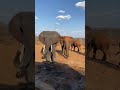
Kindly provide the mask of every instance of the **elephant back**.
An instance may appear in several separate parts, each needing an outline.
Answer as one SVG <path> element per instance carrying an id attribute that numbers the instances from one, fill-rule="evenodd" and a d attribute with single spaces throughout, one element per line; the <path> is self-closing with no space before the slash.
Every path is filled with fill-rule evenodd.
<path id="1" fill-rule="evenodd" d="M 60 38 L 60 34 L 58 32 L 54 31 L 45 31 L 41 32 L 39 36 L 39 40 L 45 45 L 47 43 L 46 39 L 49 39 L 49 41 L 48 41 L 50 44 L 51 45 L 55 43 L 59 42 Z"/>

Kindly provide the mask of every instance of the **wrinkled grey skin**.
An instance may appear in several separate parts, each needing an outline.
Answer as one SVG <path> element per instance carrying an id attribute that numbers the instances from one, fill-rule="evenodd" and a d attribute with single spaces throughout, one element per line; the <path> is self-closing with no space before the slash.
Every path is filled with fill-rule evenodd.
<path id="1" fill-rule="evenodd" d="M 55 48 L 60 39 L 60 34 L 58 32 L 54 31 L 45 31 L 41 32 L 39 36 L 39 40 L 45 45 L 45 48 L 43 52 L 42 52 L 46 60 L 46 61 L 50 61 L 54 62 L 56 58 L 55 52 L 56 52 Z"/>
<path id="2" fill-rule="evenodd" d="M 29 83 L 34 83 L 35 79 L 34 78 L 34 45 L 35 47 L 34 40 L 34 33 L 35 29 L 34 24 L 35 23 L 34 20 L 34 12 L 22 12 L 17 14 L 10 20 L 9 25 L 9 31 L 12 36 L 20 43 L 23 45 L 21 46 L 23 46 L 21 51 L 17 51 L 16 56 L 14 62 L 14 63 L 18 70 L 17 75 L 17 77 L 25 76 L 25 78 L 28 84 Z M 19 74 L 21 74 L 22 72 L 22 75 L 19 76 Z"/>

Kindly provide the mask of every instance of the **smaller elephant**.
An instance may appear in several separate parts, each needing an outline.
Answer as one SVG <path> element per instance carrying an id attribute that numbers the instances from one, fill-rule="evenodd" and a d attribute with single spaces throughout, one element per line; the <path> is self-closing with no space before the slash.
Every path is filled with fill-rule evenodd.
<path id="1" fill-rule="evenodd" d="M 61 39 L 60 44 L 61 42 L 62 51 L 63 55 L 67 58 L 69 57 L 69 51 L 72 41 L 73 38 L 69 36 L 62 36 Z"/>
<path id="2" fill-rule="evenodd" d="M 72 42 L 71 47 L 71 51 L 74 46 L 74 50 L 75 52 L 75 47 L 79 48 L 78 49 L 78 53 L 81 48 L 82 42 L 81 41 L 77 39 L 73 39 Z"/>
<path id="3" fill-rule="evenodd" d="M 64 48 L 63 41 L 65 36 L 61 36 L 60 41 L 62 51 L 63 53 L 63 46 Z"/>
<path id="4" fill-rule="evenodd" d="M 91 50 L 93 49 L 93 59 L 97 58 L 96 57 L 96 52 L 97 50 L 101 50 L 103 52 L 103 56 L 102 60 L 106 61 L 105 60 L 107 59 L 107 55 L 111 56 L 110 55 L 110 53 L 108 51 L 109 48 L 111 43 L 111 39 L 109 38 L 107 33 L 104 33 L 106 32 L 102 30 L 94 31 L 96 30 L 91 30 L 93 29 L 87 26 L 86 27 L 86 35 L 87 33 L 86 38 L 87 39 L 86 42 L 87 46 L 86 44 L 87 50 L 86 56 L 87 54 L 88 56 L 86 57 L 90 56 L 88 55 Z"/>
<path id="5" fill-rule="evenodd" d="M 55 55 L 56 51 L 55 49 L 57 45 L 57 44 L 60 40 L 60 34 L 58 32 L 54 31 L 45 31 L 41 32 L 39 36 L 39 40 L 44 44 L 44 47 L 42 49 L 42 51 L 41 51 L 44 56 L 44 58 L 47 60 L 45 61 L 50 61 L 54 62 L 56 59 L 56 53 Z"/>

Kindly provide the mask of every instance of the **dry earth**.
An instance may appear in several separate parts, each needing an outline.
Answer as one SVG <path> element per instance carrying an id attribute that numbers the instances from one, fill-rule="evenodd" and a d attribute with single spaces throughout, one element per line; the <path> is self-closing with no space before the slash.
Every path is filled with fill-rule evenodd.
<path id="1" fill-rule="evenodd" d="M 18 87 L 16 86 L 20 83 L 24 83 L 25 81 L 26 80 L 22 79 L 21 80 L 16 78 L 16 69 L 13 63 L 14 58 L 16 54 L 17 49 L 21 46 L 20 45 L 16 40 L 11 37 L 7 30 L 6 26 L 4 24 L 0 24 L 0 90 L 6 87 L 6 89 L 4 90 L 6 90 L 8 86 L 9 88 L 14 87 Z"/>
<path id="2" fill-rule="evenodd" d="M 110 67 L 103 64 L 97 63 L 93 61 L 89 60 L 87 60 L 86 63 L 86 67 L 85 72 L 86 70 L 86 74 L 85 76 L 87 81 L 86 82 L 86 89 L 89 90 L 120 90 L 120 77 L 119 79 L 120 74 L 120 70 L 116 70 L 116 69 Z M 111 57 L 108 57 L 107 61 L 116 65 L 118 65 L 118 64 L 120 61 L 120 54 L 116 55 L 114 54 L 119 51 L 119 49 L 117 45 L 115 46 L 111 46 L 109 50 L 111 54 Z M 101 51 L 98 50 L 97 53 L 96 59 L 97 57 L 97 59 L 101 59 L 103 55 Z M 93 53 L 90 53 L 90 57 L 92 54 Z"/>

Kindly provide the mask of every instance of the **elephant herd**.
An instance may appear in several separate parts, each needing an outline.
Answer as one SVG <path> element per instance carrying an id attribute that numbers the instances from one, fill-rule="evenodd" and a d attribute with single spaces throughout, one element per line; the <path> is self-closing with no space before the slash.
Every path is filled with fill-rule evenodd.
<path id="1" fill-rule="evenodd" d="M 86 49 L 86 55 L 87 59 L 90 58 L 89 55 L 90 51 L 94 50 L 93 51 L 93 55 L 92 58 L 95 59 L 96 59 L 96 54 L 97 50 L 101 50 L 103 54 L 102 60 L 105 61 L 109 58 L 107 57 L 111 57 L 111 54 L 109 50 L 110 50 L 110 45 L 111 47 L 114 43 L 118 43 L 117 44 L 119 47 L 120 50 L 120 40 L 119 36 L 120 32 L 116 30 L 111 30 L 113 31 L 107 30 L 93 30 L 91 27 L 87 26 L 85 27 L 86 33 L 86 41 L 85 39 L 86 43 L 86 47 L 85 45 Z M 120 52 L 118 52 L 114 55 L 116 55 Z"/>
<path id="2" fill-rule="evenodd" d="M 52 62 L 56 61 L 56 53 L 55 55 L 56 50 L 57 49 L 55 49 L 58 43 L 62 44 L 61 45 L 61 50 L 63 55 L 67 58 L 69 57 L 69 54 L 70 46 L 72 51 L 74 47 L 74 51 L 77 46 L 78 50 L 78 53 L 80 51 L 82 43 L 80 40 L 72 38 L 71 36 L 61 36 L 58 32 L 54 31 L 44 31 L 42 32 L 41 32 L 39 36 L 39 40 L 44 44 L 44 46 L 41 51 L 42 55 L 43 53 L 43 58 L 47 59 L 45 60 L 48 61 L 52 61 Z"/>

